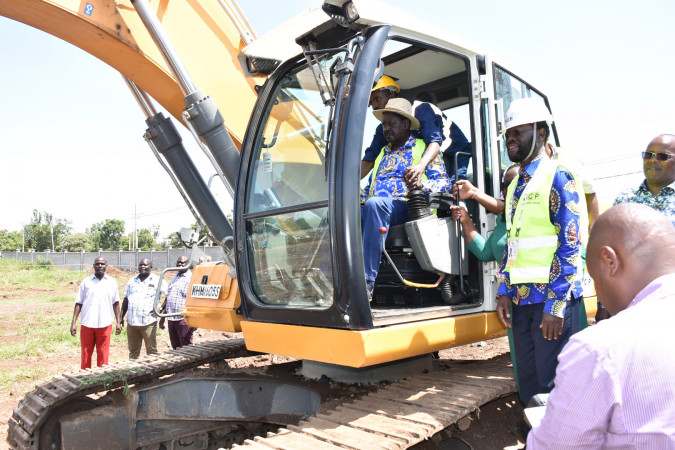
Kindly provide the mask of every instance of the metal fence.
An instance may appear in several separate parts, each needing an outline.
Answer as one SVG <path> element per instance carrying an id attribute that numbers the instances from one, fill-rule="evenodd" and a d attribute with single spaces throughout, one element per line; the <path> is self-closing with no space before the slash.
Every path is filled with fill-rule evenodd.
<path id="1" fill-rule="evenodd" d="M 160 271 L 167 267 L 174 266 L 179 256 L 186 255 L 190 256 L 192 262 L 196 264 L 200 257 L 214 261 L 224 260 L 224 253 L 222 248 L 217 246 L 203 246 L 190 249 L 180 248 L 155 251 L 121 251 L 75 252 L 23 252 L 19 251 L 11 252 L 2 252 L 0 256 L 4 258 L 11 258 L 16 260 L 37 262 L 42 259 L 51 261 L 53 265 L 67 268 L 73 270 L 87 270 L 92 268 L 95 258 L 102 256 L 106 258 L 109 266 L 114 266 L 122 270 L 136 271 L 140 260 L 147 258 L 152 262 L 153 270 Z"/>

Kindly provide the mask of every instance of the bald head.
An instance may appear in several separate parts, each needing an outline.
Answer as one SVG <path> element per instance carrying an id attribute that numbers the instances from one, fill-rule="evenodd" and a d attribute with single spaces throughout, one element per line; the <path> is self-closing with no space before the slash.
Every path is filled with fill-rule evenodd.
<path id="1" fill-rule="evenodd" d="M 668 148 L 675 150 L 675 135 L 669 134 L 661 134 L 652 140 L 649 145 L 655 144 L 658 145 L 662 145 Z"/>
<path id="2" fill-rule="evenodd" d="M 675 272 L 675 228 L 672 223 L 664 214 L 644 205 L 628 203 L 615 206 L 600 216 L 593 227 L 587 250 L 587 263 L 588 269 L 595 282 L 598 298 L 609 311 L 613 315 L 626 308 L 638 292 L 658 277 Z"/>

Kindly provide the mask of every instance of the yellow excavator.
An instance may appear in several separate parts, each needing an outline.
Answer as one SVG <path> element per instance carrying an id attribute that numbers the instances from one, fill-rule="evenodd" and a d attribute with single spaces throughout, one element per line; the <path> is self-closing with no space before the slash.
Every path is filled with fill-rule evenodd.
<path id="1" fill-rule="evenodd" d="M 490 400 L 514 390 L 513 374 L 505 364 L 478 363 L 444 371 L 432 368 L 430 353 L 444 349 L 506 334 L 495 313 L 497 263 L 481 263 L 468 253 L 461 233 L 446 211 L 454 199 L 441 196 L 416 203 L 411 221 L 391 228 L 383 242 L 383 259 L 371 300 L 365 283 L 359 200 L 361 158 L 377 123 L 368 109 L 372 86 L 385 74 L 396 79 L 404 98 L 427 97 L 470 139 L 468 178 L 487 194 L 499 193 L 500 173 L 510 162 L 500 134 L 510 101 L 524 97 L 548 98 L 525 79 L 461 39 L 375 1 L 329 0 L 265 35 L 257 38 L 235 0 L 2 0 L 0 14 L 64 39 L 119 70 L 146 117 L 146 141 L 213 242 L 222 247 L 222 261 L 195 265 L 183 315 L 191 327 L 243 333 L 243 339 L 200 344 L 135 361 L 61 376 L 28 392 L 9 420 L 8 442 L 15 448 L 212 448 L 239 444 L 255 448 L 406 448 L 428 438 Z M 246 355 L 253 351 L 302 359 L 301 377 L 294 383 L 274 379 L 180 376 L 187 369 Z M 323 400 L 307 379 L 358 382 L 405 379 L 359 401 L 318 415 Z M 234 199 L 233 224 L 229 221 L 184 148 L 173 121 L 183 123 L 195 137 Z M 470 199 L 466 205 L 483 236 L 489 236 L 496 218 Z M 585 294 L 588 314 L 595 313 L 595 293 L 589 280 Z M 273 433 L 250 424 L 272 424 Z M 173 119 L 155 109 L 159 103 Z"/>

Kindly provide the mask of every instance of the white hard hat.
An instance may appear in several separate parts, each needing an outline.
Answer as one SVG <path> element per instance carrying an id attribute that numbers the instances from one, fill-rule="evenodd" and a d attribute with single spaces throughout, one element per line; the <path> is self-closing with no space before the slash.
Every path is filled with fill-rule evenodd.
<path id="1" fill-rule="evenodd" d="M 539 122 L 545 122 L 550 125 L 553 120 L 551 115 L 548 109 L 542 100 L 539 98 L 532 97 L 519 99 L 512 101 L 506 114 L 505 119 L 505 130 L 518 126 L 526 124 L 531 124 Z"/>

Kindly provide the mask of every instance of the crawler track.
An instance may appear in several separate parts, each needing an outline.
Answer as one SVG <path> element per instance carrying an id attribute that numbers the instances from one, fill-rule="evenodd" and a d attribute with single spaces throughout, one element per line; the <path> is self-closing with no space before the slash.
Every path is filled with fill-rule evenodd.
<path id="1" fill-rule="evenodd" d="M 14 410 L 13 415 L 8 422 L 8 441 L 11 447 L 17 449 L 32 449 L 37 447 L 38 432 L 43 423 L 48 419 L 52 412 L 74 398 L 123 386 L 147 382 L 155 378 L 176 373 L 180 371 L 229 358 L 248 356 L 243 339 L 207 342 L 170 351 L 156 355 L 151 355 L 132 361 L 124 361 L 107 367 L 90 370 L 83 370 L 59 376 L 47 383 L 39 385 L 24 398 Z"/>
<path id="2" fill-rule="evenodd" d="M 232 447 L 240 449 L 286 449 L 290 450 L 305 449 L 309 450 L 347 448 L 356 450 L 366 448 L 404 449 L 423 441 L 467 415 L 478 410 L 480 406 L 499 397 L 515 392 L 515 383 L 512 369 L 508 364 L 491 361 L 477 361 L 454 366 L 449 369 L 434 370 L 428 374 L 416 376 L 381 389 L 349 404 L 344 404 L 327 413 L 318 415 L 300 423 L 252 440 L 247 440 L 243 445 Z"/>
<path id="3" fill-rule="evenodd" d="M 297 425 L 290 425 L 273 433 L 247 440 L 233 448 L 273 449 L 376 448 L 403 449 L 425 440 L 471 413 L 478 411 L 482 404 L 516 391 L 512 368 L 505 358 L 486 361 L 450 362 L 450 368 L 441 368 L 386 386 L 351 403 L 345 403 L 332 409 L 327 409 Z M 20 402 L 9 421 L 8 442 L 13 449 L 34 449 L 40 447 L 40 433 L 49 429 L 50 416 L 59 417 L 59 408 L 91 394 L 118 388 L 126 384 L 139 386 L 159 377 L 213 362 L 249 355 L 242 339 L 209 342 L 135 360 L 118 363 L 106 368 L 87 370 L 62 375 L 45 384 L 39 385 Z M 261 426 L 257 432 L 262 433 L 273 428 Z"/>

